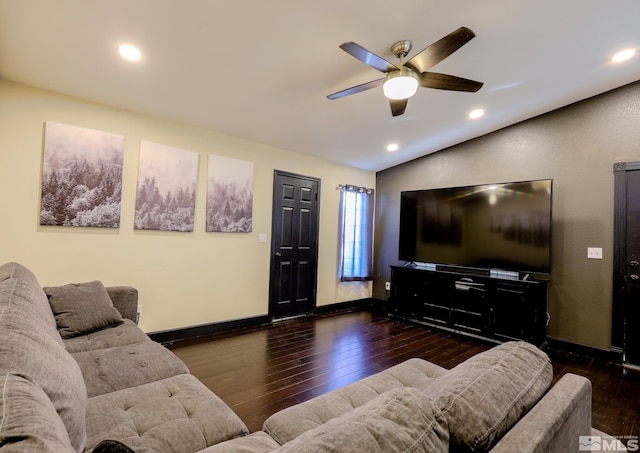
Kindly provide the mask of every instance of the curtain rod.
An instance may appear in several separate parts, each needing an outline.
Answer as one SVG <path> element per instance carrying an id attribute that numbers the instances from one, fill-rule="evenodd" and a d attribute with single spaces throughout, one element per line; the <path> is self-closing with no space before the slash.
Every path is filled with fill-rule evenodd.
<path id="1" fill-rule="evenodd" d="M 352 185 L 344 185 L 340 184 L 335 188 L 338 190 L 342 190 L 355 191 L 357 192 L 370 194 L 374 192 L 374 189 Z"/>

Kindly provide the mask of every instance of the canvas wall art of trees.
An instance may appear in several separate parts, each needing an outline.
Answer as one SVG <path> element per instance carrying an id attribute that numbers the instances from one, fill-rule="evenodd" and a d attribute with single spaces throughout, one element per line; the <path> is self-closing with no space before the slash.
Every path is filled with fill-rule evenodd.
<path id="1" fill-rule="evenodd" d="M 120 223 L 124 137 L 109 133 L 75 126 L 46 121 L 45 128 L 43 169 L 42 176 L 40 225 L 103 227 L 118 228 Z"/>
<path id="2" fill-rule="evenodd" d="M 199 157 L 198 153 L 159 144 L 141 141 L 135 210 L 134 229 L 151 230 L 193 232 L 194 228 L 194 220 L 197 180 L 198 162 Z"/>
<path id="3" fill-rule="evenodd" d="M 206 232 L 236 232 L 247 233 L 252 231 L 253 185 L 253 163 L 246 161 L 209 154 L 208 168 Z"/>

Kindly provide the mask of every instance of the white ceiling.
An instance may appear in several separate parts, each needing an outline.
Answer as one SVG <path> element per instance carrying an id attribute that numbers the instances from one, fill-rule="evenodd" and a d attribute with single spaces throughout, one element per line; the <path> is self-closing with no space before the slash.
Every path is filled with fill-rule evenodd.
<path id="1" fill-rule="evenodd" d="M 367 170 L 381 170 L 640 79 L 640 55 L 618 66 L 608 62 L 614 52 L 627 47 L 640 48 L 640 0 L 548 0 L 526 1 L 492 0 L 396 0 L 392 1 L 208 0 L 0 0 L 0 77 L 140 113 L 207 128 L 284 149 L 313 155 Z M 393 118 L 381 88 L 330 101 L 327 94 L 381 77 L 378 73 L 338 48 L 345 41 L 353 41 L 392 62 L 396 61 L 389 48 L 396 40 L 409 39 L 415 45 L 409 57 L 461 26 L 468 26 L 477 36 L 432 70 L 485 82 L 478 93 L 463 93 L 422 88 L 409 101 L 405 115 Z M 117 45 L 127 42 L 140 46 L 144 58 L 134 65 L 118 58 Z M 480 107 L 486 109 L 485 117 L 474 121 L 467 119 L 468 111 Z M 391 154 L 384 149 L 389 142 L 400 143 L 400 150 Z"/>

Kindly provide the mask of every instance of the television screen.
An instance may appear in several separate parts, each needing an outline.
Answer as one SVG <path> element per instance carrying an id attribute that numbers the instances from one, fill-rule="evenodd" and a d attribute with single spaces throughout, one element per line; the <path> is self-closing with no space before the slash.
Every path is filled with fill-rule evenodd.
<path id="1" fill-rule="evenodd" d="M 463 267 L 549 274 L 551 259 L 551 236 L 552 180 L 540 180 L 401 192 L 399 246 L 399 259 L 410 262 L 443 264 Z"/>

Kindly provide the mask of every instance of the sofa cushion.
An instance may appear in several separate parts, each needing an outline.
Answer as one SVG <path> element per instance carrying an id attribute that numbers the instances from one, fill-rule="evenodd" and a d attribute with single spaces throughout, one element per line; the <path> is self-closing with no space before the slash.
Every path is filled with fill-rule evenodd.
<path id="1" fill-rule="evenodd" d="M 65 349 L 59 336 L 53 336 L 50 330 L 50 320 L 42 320 L 48 316 L 41 310 L 42 298 L 46 299 L 35 278 L 24 268 L 15 265 L 12 267 L 20 272 L 14 272 L 12 277 L 0 281 L 0 331 L 2 335 L 2 346 L 0 350 L 0 377 L 10 373 L 28 375 L 46 394 L 52 403 L 66 428 L 72 445 L 76 450 L 81 451 L 86 440 L 85 415 L 87 395 L 83 377 L 77 363 Z M 8 269 L 3 266 L 0 274 L 4 274 Z"/>
<path id="2" fill-rule="evenodd" d="M 63 339 L 64 346 L 71 353 L 88 351 L 128 345 L 147 341 L 151 340 L 134 322 L 125 318 L 123 323 L 106 329 L 96 331 L 83 335 Z"/>
<path id="3" fill-rule="evenodd" d="M 425 360 L 414 358 L 353 383 L 321 395 L 302 403 L 282 410 L 271 416 L 264 422 L 263 430 L 270 434 L 281 444 L 288 442 L 304 432 L 319 426 L 334 418 L 351 411 L 355 408 L 362 406 L 377 397 L 381 394 L 396 388 L 411 387 L 423 387 L 435 378 L 448 371 Z M 326 392 L 328 390 L 320 388 L 318 391 Z"/>
<path id="4" fill-rule="evenodd" d="M 425 394 L 416 389 L 408 387 L 392 390 L 379 396 L 368 403 L 299 436 L 278 449 L 278 453 L 299 452 L 342 452 L 359 453 L 382 452 L 448 452 L 449 436 L 446 419 Z"/>
<path id="5" fill-rule="evenodd" d="M 159 380 L 179 374 L 189 373 L 188 368 L 177 356 L 161 345 L 149 340 L 144 342 L 128 345 L 82 352 L 71 354 L 79 365 L 82 372 L 87 390 L 88 397 L 93 397 L 98 395 L 136 386 Z"/>
<path id="6" fill-rule="evenodd" d="M 65 427 L 48 397 L 38 385 L 26 376 L 7 373 L 0 382 L 0 446 L 3 452 L 40 453 L 61 453 L 74 451 Z"/>
<path id="7" fill-rule="evenodd" d="M 103 284 L 99 281 L 86 282 L 88 283 L 71 284 L 55 287 L 45 287 L 44 290 L 48 297 L 51 308 L 54 314 L 58 329 L 62 338 L 69 338 L 123 323 L 123 318 L 114 306 Z"/>
<path id="8" fill-rule="evenodd" d="M 240 437 L 219 443 L 200 451 L 199 453 L 268 453 L 272 452 L 281 446 L 267 434 L 261 431 L 257 431 L 249 435 Z"/>
<path id="9" fill-rule="evenodd" d="M 524 342 L 508 342 L 476 355 L 455 367 L 447 373 L 433 380 L 424 391 L 436 404 L 448 420 L 452 446 L 467 451 L 487 451 L 548 391 L 552 380 L 552 365 L 547 355 L 535 346 Z"/>
<path id="10" fill-rule="evenodd" d="M 158 381 L 90 398 L 87 403 L 87 451 L 106 439 L 118 440 L 134 450 L 180 453 L 197 451 L 226 440 L 248 434 L 246 426 L 228 406 L 193 376 L 189 374 L 182 374 Z"/>

